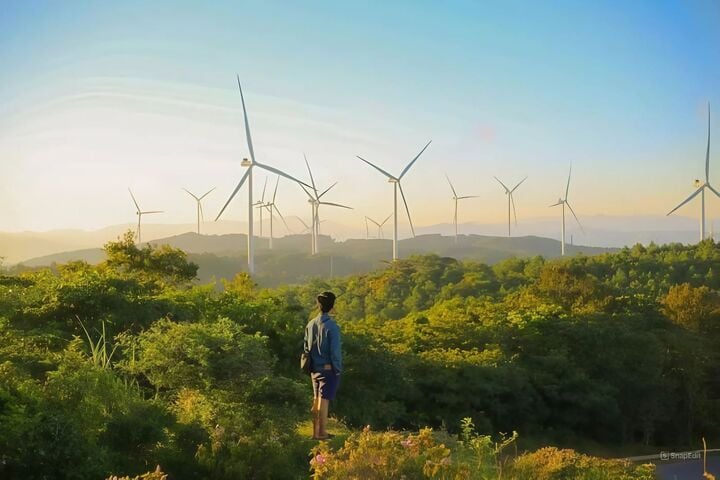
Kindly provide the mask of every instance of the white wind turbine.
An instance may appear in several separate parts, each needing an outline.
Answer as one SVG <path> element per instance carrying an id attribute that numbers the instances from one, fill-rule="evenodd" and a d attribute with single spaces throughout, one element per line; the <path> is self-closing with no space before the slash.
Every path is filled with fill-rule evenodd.
<path id="1" fill-rule="evenodd" d="M 271 201 L 264 204 L 264 208 L 268 210 L 270 218 L 270 230 L 269 245 L 269 249 L 272 250 L 273 246 L 273 210 L 278 214 L 282 221 L 287 231 L 291 231 L 284 217 L 278 208 L 276 204 L 276 200 L 279 182 L 279 175 L 276 180 L 276 184 Z"/>
<path id="2" fill-rule="evenodd" d="M 517 226 L 517 219 L 513 193 L 528 177 L 527 176 L 517 184 L 510 190 L 503 182 L 498 179 L 498 177 L 494 177 L 500 184 L 504 188 L 505 193 L 508 197 L 508 237 L 511 237 L 511 205 L 512 207 L 512 212 L 514 216 L 515 223 Z"/>
<path id="3" fill-rule="evenodd" d="M 454 216 L 453 218 L 455 230 L 455 244 L 458 240 L 458 201 L 463 199 L 478 198 L 478 196 L 458 196 L 456 191 L 452 183 L 446 173 L 446 178 L 450 186 L 453 193 L 454 207 Z"/>
<path id="4" fill-rule="evenodd" d="M 669 212 L 667 215 L 671 214 L 687 203 L 700 193 L 701 196 L 700 230 L 700 241 L 705 240 L 705 190 L 706 188 L 713 192 L 716 196 L 720 197 L 720 193 L 710 184 L 709 177 L 709 170 L 710 134 L 710 106 L 708 102 L 708 131 L 705 170 L 705 179 L 704 184 L 701 180 L 695 179 L 694 186 L 698 188 L 686 199 Z"/>
<path id="5" fill-rule="evenodd" d="M 258 209 L 259 213 L 259 237 L 262 238 L 263 236 L 263 211 L 266 207 L 265 206 L 265 196 L 268 179 L 266 176 L 260 200 L 256 201 L 253 205 Z"/>
<path id="6" fill-rule="evenodd" d="M 559 198 L 557 203 L 550 205 L 552 207 L 562 205 L 562 224 L 561 255 L 565 256 L 565 206 L 567 206 L 570 211 L 580 227 L 581 231 L 585 232 L 580 222 L 574 211 L 568 202 L 568 197 L 569 189 L 572 167 L 570 167 L 570 170 L 567 183 L 566 190 L 564 198 Z"/>
<path id="7" fill-rule="evenodd" d="M 336 203 L 322 201 L 322 197 L 332 189 L 337 183 L 337 181 L 321 193 L 318 192 L 310 166 L 306 156 L 304 154 L 304 159 L 310 176 L 312 187 L 307 187 L 312 189 L 312 192 L 303 186 L 302 187 L 309 198 L 307 202 L 311 204 L 312 210 L 312 234 L 311 238 L 312 242 L 311 250 L 311 254 L 317 254 L 319 250 L 320 223 L 319 210 L 320 205 L 330 206 L 348 209 L 352 209 L 352 207 Z"/>
<path id="8" fill-rule="evenodd" d="M 398 177 L 396 177 L 361 157 L 356 157 L 376 169 L 388 178 L 388 182 L 394 184 L 394 202 L 393 215 L 394 219 L 393 232 L 393 260 L 398 260 L 398 226 L 397 203 L 397 193 L 399 188 L 404 203 L 413 236 L 415 236 L 414 229 L 407 202 L 400 182 L 403 177 L 426 149 L 430 144 L 432 140 L 428 142 L 416 156 L 405 168 Z"/>
<path id="9" fill-rule="evenodd" d="M 393 214 L 392 213 L 381 222 L 378 222 L 370 217 L 369 216 L 365 216 L 366 222 L 366 228 L 367 226 L 367 222 L 368 220 L 373 223 L 378 227 L 378 237 L 376 238 L 384 238 L 384 236 L 382 228 L 385 223 L 391 218 Z M 367 232 L 368 234 L 369 236 L 369 232 Z"/>
<path id="10" fill-rule="evenodd" d="M 182 189 L 185 191 L 196 200 L 197 206 L 197 233 L 200 234 L 200 227 L 201 217 L 204 221 L 204 216 L 201 202 L 203 198 L 204 198 L 217 187 L 213 187 L 213 188 L 201 196 L 199 198 L 188 190 L 184 188 Z"/>
<path id="11" fill-rule="evenodd" d="M 138 223 L 137 232 L 138 244 L 142 243 L 141 242 L 141 221 L 142 215 L 146 214 L 165 213 L 162 211 L 142 211 L 139 206 L 130 188 L 127 188 L 131 196 L 136 208 L 136 214 L 138 217 Z"/>
<path id="12" fill-rule="evenodd" d="M 252 174 L 253 167 L 258 167 L 284 177 L 301 185 L 309 187 L 307 184 L 273 167 L 257 162 L 255 158 L 245 103 L 240 81 L 238 76 L 237 80 L 241 98 L 245 128 L 246 138 L 251 159 L 244 158 L 240 166 L 247 167 L 247 170 L 221 210 L 215 220 L 216 222 L 247 179 L 248 183 L 248 235 L 247 239 L 248 255 L 248 270 L 251 274 L 255 272 L 254 261 L 253 220 Z"/>

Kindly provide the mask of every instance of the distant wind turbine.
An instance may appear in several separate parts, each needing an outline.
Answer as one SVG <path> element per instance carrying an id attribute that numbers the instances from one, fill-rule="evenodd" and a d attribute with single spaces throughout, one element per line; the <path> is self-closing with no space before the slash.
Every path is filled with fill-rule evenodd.
<path id="1" fill-rule="evenodd" d="M 311 254 L 316 255 L 319 251 L 320 222 L 319 211 L 320 205 L 332 206 L 347 209 L 352 209 L 352 207 L 336 203 L 321 201 L 322 197 L 332 189 L 337 183 L 337 181 L 321 193 L 318 192 L 310 166 L 306 156 L 304 154 L 304 159 L 309 173 L 312 186 L 307 189 L 303 185 L 302 187 L 309 198 L 308 202 L 311 204 L 312 210 L 312 235 L 311 239 L 312 243 L 311 248 Z"/>
<path id="2" fill-rule="evenodd" d="M 373 223 L 378 227 L 378 237 L 376 238 L 384 238 L 384 236 L 382 228 L 385 223 L 391 218 L 393 214 L 392 213 L 381 222 L 378 222 L 370 217 L 366 215 L 366 225 L 368 220 Z"/>
<path id="3" fill-rule="evenodd" d="M 214 186 L 213 188 L 201 196 L 199 198 L 188 190 L 184 188 L 182 189 L 186 192 L 196 200 L 197 206 L 197 233 L 200 234 L 200 227 L 201 217 L 204 221 L 204 216 L 201 202 L 203 198 L 204 198 L 216 188 Z"/>
<path id="4" fill-rule="evenodd" d="M 270 216 L 270 228 L 269 249 L 272 250 L 273 246 L 273 210 L 278 214 L 286 228 L 290 232 L 291 230 L 288 225 L 284 217 L 278 208 L 276 202 L 276 200 L 279 182 L 280 177 L 278 176 L 276 180 L 276 184 L 271 201 L 264 204 L 264 208 L 267 208 Z"/>
<path id="5" fill-rule="evenodd" d="M 510 190 L 503 182 L 498 179 L 498 177 L 494 177 L 500 184 L 504 188 L 505 193 L 508 197 L 508 237 L 511 237 L 511 205 L 512 207 L 512 212 L 514 216 L 515 223 L 517 226 L 517 218 L 514 199 L 513 192 L 528 178 L 527 176 L 517 184 Z"/>
<path id="6" fill-rule="evenodd" d="M 256 166 L 262 169 L 275 173 L 301 185 L 310 188 L 308 185 L 292 176 L 281 171 L 273 167 L 257 162 L 255 158 L 247 113 L 240 81 L 238 75 L 237 80 L 240 93 L 244 119 L 247 144 L 251 159 L 244 158 L 240 166 L 247 167 L 247 170 L 214 221 L 217 221 L 247 179 L 248 183 L 248 235 L 247 239 L 248 257 L 248 270 L 252 275 L 255 271 L 254 262 L 253 219 L 252 173 L 252 169 Z"/>
<path id="7" fill-rule="evenodd" d="M 705 190 L 706 188 L 713 192 L 716 196 L 720 197 L 720 193 L 710 184 L 709 177 L 709 169 L 710 159 L 709 155 L 710 151 L 710 106 L 708 102 L 708 130 L 705 169 L 705 179 L 704 183 L 700 180 L 696 179 L 694 185 L 697 189 L 686 199 L 678 205 L 667 214 L 668 216 L 690 201 L 699 194 L 701 195 L 700 231 L 700 241 L 705 240 Z"/>
<path id="8" fill-rule="evenodd" d="M 552 207 L 562 205 L 562 224 L 561 255 L 565 256 L 565 206 L 567 206 L 570 211 L 580 227 L 584 234 L 584 230 L 580 222 L 574 211 L 568 202 L 568 197 L 569 189 L 572 167 L 570 167 L 570 170 L 567 183 L 566 190 L 564 198 L 560 198 L 557 203 L 550 205 Z"/>
<path id="9" fill-rule="evenodd" d="M 388 182 L 394 184 L 394 202 L 393 215 L 394 219 L 393 232 L 393 260 L 398 260 L 398 236 L 397 193 L 399 188 L 404 203 L 413 236 L 415 236 L 414 228 L 408 206 L 401 184 L 401 180 L 430 144 L 432 140 L 427 143 L 411 162 L 404 169 L 399 176 L 395 177 L 379 167 L 359 156 L 356 157 L 377 170 L 388 178 Z"/>
<path id="10" fill-rule="evenodd" d="M 165 213 L 162 211 L 142 211 L 139 206 L 130 188 L 128 188 L 128 192 L 129 191 L 136 208 L 136 214 L 138 217 L 138 221 L 137 234 L 138 244 L 142 243 L 141 242 L 141 221 L 142 215 L 146 214 Z"/>
<path id="11" fill-rule="evenodd" d="M 463 199 L 478 198 L 478 196 L 458 196 L 456 191 L 452 183 L 446 173 L 446 178 L 450 186 L 453 193 L 454 207 L 454 214 L 453 218 L 455 230 L 455 244 L 458 240 L 458 201 Z"/>
<path id="12" fill-rule="evenodd" d="M 256 201 L 253 205 L 258 209 L 259 213 L 259 237 L 262 238 L 263 236 L 263 210 L 266 210 L 265 203 L 265 196 L 268 179 L 266 176 L 264 183 L 262 192 L 260 200 Z"/>

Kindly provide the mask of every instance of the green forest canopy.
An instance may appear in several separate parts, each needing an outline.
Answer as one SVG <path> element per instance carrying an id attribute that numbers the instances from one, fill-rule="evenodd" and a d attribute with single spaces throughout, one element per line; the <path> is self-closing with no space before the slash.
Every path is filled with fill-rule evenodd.
<path id="1" fill-rule="evenodd" d="M 346 369 L 334 413 L 350 427 L 413 429 L 429 426 L 457 431 L 464 418 L 473 418 L 480 433 L 515 431 L 542 444 L 571 445 L 582 440 L 607 445 L 637 444 L 675 446 L 695 445 L 700 436 L 717 440 L 720 430 L 717 415 L 720 397 L 718 350 L 720 311 L 719 283 L 720 248 L 711 239 L 695 246 L 671 245 L 627 248 L 618 253 L 544 261 L 543 257 L 509 259 L 491 266 L 432 255 L 416 256 L 368 274 L 268 289 L 258 288 L 247 274 L 239 274 L 221 290 L 195 282 L 197 268 L 182 251 L 169 247 L 136 247 L 130 237 L 105 245 L 107 259 L 95 267 L 79 261 L 51 269 L 0 277 L 0 472 L 9 478 L 101 478 L 111 472 L 138 473 L 160 464 L 177 478 L 282 478 L 307 476 L 307 446 L 295 429 L 308 416 L 310 389 L 297 366 L 304 324 L 313 313 L 313 297 L 325 288 L 338 292 L 337 319 L 343 331 Z"/>

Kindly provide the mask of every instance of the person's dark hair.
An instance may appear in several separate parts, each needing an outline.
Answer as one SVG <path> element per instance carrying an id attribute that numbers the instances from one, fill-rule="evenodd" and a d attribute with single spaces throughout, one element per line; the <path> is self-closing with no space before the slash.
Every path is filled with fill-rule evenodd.
<path id="1" fill-rule="evenodd" d="M 323 313 L 328 313 L 333 309 L 336 297 L 334 293 L 329 291 L 325 291 L 317 296 L 317 300 Z"/>

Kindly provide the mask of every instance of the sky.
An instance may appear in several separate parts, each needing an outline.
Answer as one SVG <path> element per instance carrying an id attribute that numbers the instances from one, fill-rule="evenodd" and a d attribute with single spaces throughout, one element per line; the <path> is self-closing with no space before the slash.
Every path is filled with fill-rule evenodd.
<path id="1" fill-rule="evenodd" d="M 126 188 L 131 187 L 143 209 L 166 211 L 148 221 L 159 223 L 193 223 L 196 204 L 181 188 L 200 194 L 216 186 L 203 205 L 207 220 L 213 220 L 245 171 L 239 164 L 248 153 L 236 76 L 242 81 L 257 160 L 309 181 L 302 154 L 306 154 L 320 189 L 339 182 L 325 199 L 355 207 L 351 212 L 327 207 L 321 217 L 359 226 L 366 214 L 380 219 L 392 212 L 392 188 L 379 173 L 357 159 L 356 154 L 397 175 L 430 139 L 432 143 L 402 181 L 416 226 L 452 221 L 452 193 L 443 175 L 448 174 L 459 194 L 479 196 L 461 203 L 460 222 L 501 223 L 507 216 L 505 196 L 494 175 L 510 185 L 529 177 L 516 193 L 518 221 L 560 215 L 549 207 L 563 192 L 571 163 L 573 171 L 569 200 L 580 218 L 598 215 L 663 215 L 693 192 L 692 181 L 703 176 L 707 133 L 707 102 L 720 113 L 720 3 L 715 1 L 491 2 L 431 1 L 383 2 L 172 1 L 74 2 L 8 0 L 0 11 L 0 231 L 91 229 L 135 221 L 134 206 Z M 284 214 L 311 217 L 305 194 L 295 185 L 281 180 L 276 202 Z M 244 187 L 222 216 L 229 221 L 247 219 L 247 192 Z M 711 180 L 720 185 L 720 161 L 711 149 Z M 715 115 L 711 130 L 714 145 L 720 144 L 720 115 Z M 693 201 L 677 213 L 697 218 L 700 204 Z M 720 199 L 708 199 L 709 217 L 720 217 Z M 260 195 L 266 174 L 255 169 L 256 194 Z"/>

